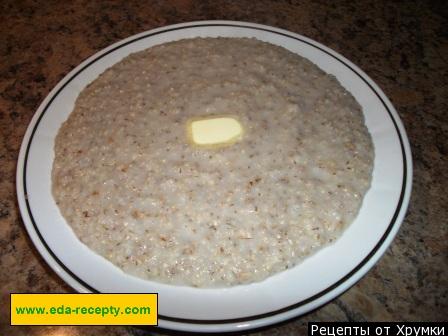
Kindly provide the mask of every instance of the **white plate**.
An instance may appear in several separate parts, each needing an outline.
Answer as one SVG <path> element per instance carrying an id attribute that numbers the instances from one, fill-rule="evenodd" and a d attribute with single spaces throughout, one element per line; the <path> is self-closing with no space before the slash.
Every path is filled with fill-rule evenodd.
<path id="1" fill-rule="evenodd" d="M 375 83 L 355 65 L 329 48 L 300 35 L 272 27 L 242 22 L 220 21 L 205 21 L 174 25 L 145 32 L 116 43 L 92 56 L 69 73 L 51 92 L 37 110 L 24 137 L 19 157 L 17 172 L 17 192 L 22 217 L 31 238 L 40 253 L 57 274 L 78 292 L 159 292 L 159 326 L 172 329 L 195 331 L 231 331 L 255 328 L 279 322 L 305 313 L 326 303 L 356 283 L 379 259 L 393 239 L 404 217 L 411 193 L 412 169 L 410 147 L 402 124 L 391 103 Z M 375 156 L 372 186 L 366 195 L 358 217 L 336 243 L 322 250 L 296 267 L 271 277 L 263 282 L 224 289 L 199 289 L 161 284 L 143 280 L 127 275 L 79 242 L 59 212 L 51 193 L 51 172 L 54 155 L 53 148 L 55 137 L 61 124 L 68 116 L 80 91 L 106 69 L 131 53 L 165 42 L 198 36 L 205 37 L 252 37 L 281 46 L 309 59 L 325 71 L 336 76 L 340 82 L 362 105 L 367 125 L 374 142 Z"/>

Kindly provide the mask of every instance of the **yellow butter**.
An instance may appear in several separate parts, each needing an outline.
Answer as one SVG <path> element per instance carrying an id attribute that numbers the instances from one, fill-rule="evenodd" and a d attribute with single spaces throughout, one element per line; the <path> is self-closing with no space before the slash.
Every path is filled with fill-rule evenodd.
<path id="1" fill-rule="evenodd" d="M 243 129 L 240 123 L 236 118 L 220 116 L 221 117 L 208 117 L 201 119 L 192 120 L 189 124 L 191 139 L 195 145 L 209 146 L 233 143 L 235 141 L 242 135 Z"/>

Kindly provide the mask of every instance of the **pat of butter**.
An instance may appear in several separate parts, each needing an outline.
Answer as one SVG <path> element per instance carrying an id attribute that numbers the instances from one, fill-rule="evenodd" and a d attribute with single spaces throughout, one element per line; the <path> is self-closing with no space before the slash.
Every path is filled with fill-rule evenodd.
<path id="1" fill-rule="evenodd" d="M 238 120 L 232 117 L 205 117 L 207 118 L 193 120 L 189 123 L 191 138 L 195 145 L 209 146 L 234 143 L 242 135 L 243 129 Z"/>

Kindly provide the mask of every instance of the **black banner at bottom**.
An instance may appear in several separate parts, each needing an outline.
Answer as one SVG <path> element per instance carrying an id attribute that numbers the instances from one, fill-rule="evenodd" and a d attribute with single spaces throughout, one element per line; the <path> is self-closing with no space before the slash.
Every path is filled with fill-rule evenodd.
<path id="1" fill-rule="evenodd" d="M 308 322 L 308 336 L 381 336 L 423 336 L 432 335 L 443 336 L 448 335 L 448 322 Z"/>

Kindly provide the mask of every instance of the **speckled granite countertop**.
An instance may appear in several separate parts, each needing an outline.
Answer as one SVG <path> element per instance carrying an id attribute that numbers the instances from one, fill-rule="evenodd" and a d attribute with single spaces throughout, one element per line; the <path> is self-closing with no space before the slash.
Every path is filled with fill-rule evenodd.
<path id="1" fill-rule="evenodd" d="M 303 317 L 256 332 L 264 335 L 275 334 L 282 335 L 305 334 L 307 321 L 373 321 L 383 320 L 440 321 L 448 317 L 448 214 L 448 159 L 448 8 L 443 1 L 240 1 L 236 2 L 175 0 L 167 1 L 25 1 L 3 0 L 0 5 L 0 281 L 1 290 L 0 335 L 144 335 L 148 331 L 127 327 L 9 327 L 9 292 L 72 292 L 45 263 L 28 238 L 19 214 L 15 190 L 15 170 L 20 144 L 28 123 L 40 103 L 58 81 L 82 60 L 112 43 L 136 33 L 165 25 L 196 20 L 219 19 L 250 21 L 284 28 L 312 38 L 336 50 L 359 66 L 378 83 L 394 104 L 407 130 L 414 156 L 414 186 L 409 211 L 396 239 L 380 262 L 356 285 L 332 302 Z"/>

